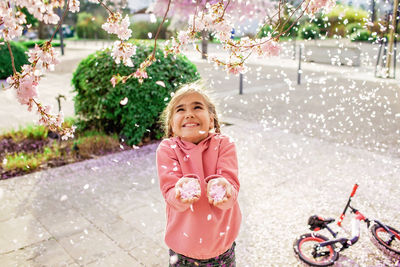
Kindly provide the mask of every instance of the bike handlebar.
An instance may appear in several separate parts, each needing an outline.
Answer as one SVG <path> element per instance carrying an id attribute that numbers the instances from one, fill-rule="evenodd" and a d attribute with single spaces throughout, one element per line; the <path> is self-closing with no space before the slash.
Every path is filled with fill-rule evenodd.
<path id="1" fill-rule="evenodd" d="M 355 194 L 358 187 L 358 184 L 355 184 L 354 186 L 351 194 L 350 197 L 353 197 Z"/>
<path id="2" fill-rule="evenodd" d="M 341 224 L 344 218 L 346 212 L 350 204 L 352 198 L 355 194 L 358 187 L 358 184 L 355 184 L 353 187 L 353 189 L 346 205 L 343 212 L 342 213 L 337 223 L 338 226 L 341 226 Z"/>

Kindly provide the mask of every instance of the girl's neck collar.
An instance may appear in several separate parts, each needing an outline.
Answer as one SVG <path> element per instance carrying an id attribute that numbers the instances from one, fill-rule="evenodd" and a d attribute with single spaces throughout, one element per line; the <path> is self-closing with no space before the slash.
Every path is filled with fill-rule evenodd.
<path id="1" fill-rule="evenodd" d="M 207 137 L 202 140 L 197 144 L 187 141 L 182 140 L 180 137 L 173 137 L 174 140 L 184 145 L 184 146 L 189 148 L 198 146 L 202 144 L 217 134 L 215 133 L 209 133 Z"/>

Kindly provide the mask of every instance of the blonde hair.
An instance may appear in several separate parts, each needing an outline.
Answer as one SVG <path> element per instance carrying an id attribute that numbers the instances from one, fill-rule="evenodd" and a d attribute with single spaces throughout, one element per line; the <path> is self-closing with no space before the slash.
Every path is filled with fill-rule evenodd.
<path id="1" fill-rule="evenodd" d="M 172 122 L 171 122 L 174 112 L 174 108 L 179 101 L 185 96 L 194 93 L 200 94 L 203 98 L 208 111 L 213 118 L 214 122 L 214 129 L 216 133 L 220 133 L 220 125 L 217 114 L 215 106 L 212 102 L 209 96 L 206 94 L 204 85 L 202 81 L 199 81 L 187 84 L 186 84 L 181 87 L 175 92 L 170 101 L 164 110 L 161 115 L 161 121 L 162 128 L 164 132 L 164 136 L 167 138 L 173 137 Z"/>

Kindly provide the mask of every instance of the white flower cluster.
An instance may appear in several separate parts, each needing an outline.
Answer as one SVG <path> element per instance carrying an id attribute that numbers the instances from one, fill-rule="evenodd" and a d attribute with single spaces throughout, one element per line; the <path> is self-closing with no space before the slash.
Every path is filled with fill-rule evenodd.
<path id="1" fill-rule="evenodd" d="M 79 12 L 80 6 L 80 2 L 77 0 L 70 0 L 69 7 L 69 9 L 72 13 Z"/>
<path id="2" fill-rule="evenodd" d="M 35 66 L 40 68 L 38 69 L 42 70 L 43 69 L 53 71 L 56 64 L 57 64 L 61 61 L 58 58 L 59 54 L 50 44 L 46 44 L 41 47 L 40 47 L 36 44 L 34 49 L 28 52 L 29 59 L 28 59 L 30 63 L 35 63 Z"/>
<path id="3" fill-rule="evenodd" d="M 14 13 L 12 9 L 8 7 L 7 2 L 4 1 L 0 2 L 0 25 L 4 25 L 3 26 L 0 30 L 0 38 L 2 38 L 6 41 L 9 41 L 17 37 L 22 35 L 22 33 L 23 29 L 22 24 L 26 23 L 26 19 L 24 14 L 22 12 L 18 11 Z"/>
<path id="4" fill-rule="evenodd" d="M 19 11 L 14 11 L 14 7 L 18 7 L 21 8 L 26 7 L 29 13 L 30 13 L 36 18 L 40 21 L 42 21 L 47 24 L 56 24 L 59 20 L 59 16 L 54 13 L 54 8 L 63 7 L 64 1 L 62 0 L 45 1 L 41 0 L 11 0 L 7 1 L 0 1 L 0 25 L 4 26 L 0 30 L 0 37 L 6 41 L 14 40 L 13 39 L 22 35 L 23 26 L 26 22 L 26 15 Z M 74 1 L 78 0 L 71 0 Z"/>
<path id="5" fill-rule="evenodd" d="M 226 62 L 216 57 L 209 57 L 209 60 L 220 66 L 224 66 L 226 71 L 233 74 L 244 73 L 247 71 L 247 67 L 244 66 L 244 62 L 247 57 L 254 52 L 258 55 L 264 57 L 277 56 L 280 51 L 280 47 L 278 43 L 270 37 L 259 39 L 242 38 L 241 40 L 232 40 L 231 36 L 231 32 L 234 27 L 229 14 L 225 14 L 225 6 L 221 2 L 211 5 L 207 5 L 205 10 L 189 18 L 189 28 L 185 31 L 180 31 L 177 37 L 166 43 L 165 56 L 169 53 L 179 53 L 182 51 L 182 47 L 188 43 L 194 43 L 196 40 L 196 33 L 206 30 L 211 32 L 214 36 L 220 40 L 223 48 L 225 50 L 229 53 L 229 60 Z"/>
<path id="6" fill-rule="evenodd" d="M 135 53 L 136 55 L 136 46 L 130 43 L 118 41 L 117 40 L 114 44 L 113 49 L 111 55 L 114 59 L 117 64 L 121 64 L 120 63 L 122 59 L 123 64 L 127 66 L 132 67 L 134 66 L 132 61 L 131 58 Z"/>
<path id="7" fill-rule="evenodd" d="M 114 59 L 117 64 L 121 64 L 121 60 L 125 66 L 133 67 L 133 63 L 131 57 L 136 54 L 136 46 L 130 43 L 124 42 L 124 40 L 128 40 L 131 36 L 132 30 L 129 29 L 130 22 L 128 15 L 122 20 L 122 15 L 118 12 L 110 13 L 109 17 L 107 20 L 107 22 L 102 25 L 102 28 L 111 34 L 116 34 L 120 40 L 115 42 L 113 48 L 111 55 Z"/>
<path id="8" fill-rule="evenodd" d="M 118 12 L 114 12 L 116 13 L 111 13 L 107 20 L 107 22 L 102 25 L 102 28 L 108 32 L 109 33 L 113 34 L 117 34 L 118 38 L 121 40 L 128 40 L 131 36 L 132 30 L 129 29 L 130 22 L 127 14 L 124 19 L 122 19 L 122 15 Z"/>

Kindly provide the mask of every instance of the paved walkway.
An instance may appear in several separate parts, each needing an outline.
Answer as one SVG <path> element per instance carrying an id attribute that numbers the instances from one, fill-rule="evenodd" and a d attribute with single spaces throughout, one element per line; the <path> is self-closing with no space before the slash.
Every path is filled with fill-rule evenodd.
<path id="1" fill-rule="evenodd" d="M 218 72 L 193 57 L 202 75 L 212 86 L 223 121 L 233 125 L 223 127 L 222 131 L 236 139 L 240 169 L 241 190 L 239 199 L 244 217 L 237 247 L 237 266 L 298 266 L 291 247 L 295 238 L 307 230 L 307 218 L 313 214 L 338 217 L 355 182 L 361 184 L 353 204 L 371 218 L 378 218 L 400 229 L 400 197 L 399 118 L 398 81 L 383 81 L 370 77 L 367 66 L 354 73 L 355 68 L 333 67 L 321 69 L 321 65 L 306 64 L 304 70 L 304 83 L 299 86 L 295 84 L 296 75 L 294 71 L 296 64 L 288 59 L 281 59 L 275 63 L 255 61 L 251 72 L 246 77 L 244 95 L 238 95 L 238 78 L 225 79 L 225 74 Z M 168 261 L 167 250 L 163 242 L 163 231 L 165 223 L 165 206 L 158 188 L 155 165 L 155 151 L 157 143 L 137 149 L 7 180 L 0 181 L 0 266 L 166 266 Z M 367 231 L 364 227 L 360 240 L 356 245 L 343 253 L 338 266 L 394 266 L 399 263 L 391 262 L 369 242 Z M 48 83 L 59 87 L 66 86 L 67 74 L 48 76 Z M 349 214 L 344 224 L 346 229 L 350 229 Z M 76 53 L 87 53 L 91 51 L 76 48 Z M 71 55 L 67 60 L 78 61 Z M 47 93 L 53 87 L 45 87 Z"/>

